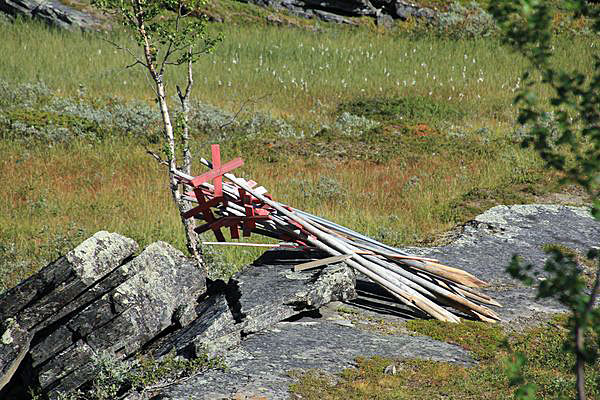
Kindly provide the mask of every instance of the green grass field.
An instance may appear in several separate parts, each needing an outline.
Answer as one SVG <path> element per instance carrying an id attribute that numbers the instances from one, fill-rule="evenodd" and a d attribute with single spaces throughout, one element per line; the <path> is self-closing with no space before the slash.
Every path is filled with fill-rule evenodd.
<path id="1" fill-rule="evenodd" d="M 496 38 L 452 40 L 433 35 L 383 34 L 364 28 L 328 29 L 318 33 L 300 29 L 245 24 L 211 25 L 211 31 L 224 37 L 214 53 L 204 57 L 195 66 L 194 101 L 210 104 L 233 114 L 242 108 L 238 127 L 220 132 L 198 125 L 194 131 L 194 155 L 205 155 L 211 142 L 221 143 L 227 157 L 244 156 L 246 164 L 239 174 L 253 178 L 270 189 L 277 199 L 334 220 L 392 244 L 403 245 L 427 242 L 492 204 L 522 202 L 556 189 L 556 178 L 544 172 L 541 163 L 531 151 L 520 149 L 512 98 L 527 62 L 501 45 Z M 7 189 L 0 194 L 6 207 L 0 211 L 0 234 L 4 243 L 4 258 L 11 259 L 13 252 L 26 268 L 11 268 L 3 283 L 11 286 L 66 249 L 54 243 L 79 231 L 78 239 L 99 229 L 115 230 L 138 239 L 142 245 L 161 238 L 183 248 L 182 233 L 165 188 L 164 174 L 145 153 L 144 146 L 157 147 L 148 137 L 155 136 L 159 123 L 150 123 L 133 136 L 120 127 L 107 130 L 93 121 L 99 111 L 110 107 L 113 114 L 139 103 L 152 113 L 152 90 L 142 70 L 125 66 L 132 60 L 105 40 L 105 34 L 60 32 L 34 23 L 0 24 L 0 53 L 12 55 L 0 62 L 0 78 L 5 84 L 5 92 L 17 99 L 37 90 L 26 85 L 43 81 L 47 91 L 29 101 L 6 100 L 0 111 L 2 131 L 0 170 Z M 593 37 L 556 37 L 555 64 L 568 69 L 575 51 L 582 65 L 591 65 Z M 223 253 L 225 262 L 236 267 L 252 260 L 257 252 L 229 249 Z M 102 134 L 93 141 L 81 134 L 67 140 L 63 134 L 75 126 L 82 131 Z M 166 77 L 172 96 L 175 84 L 181 82 L 184 71 L 174 70 Z M 51 127 L 54 136 L 41 140 L 27 131 Z M 112 32 L 109 39 L 130 46 L 124 33 Z M 62 98 L 71 105 L 58 104 Z"/>

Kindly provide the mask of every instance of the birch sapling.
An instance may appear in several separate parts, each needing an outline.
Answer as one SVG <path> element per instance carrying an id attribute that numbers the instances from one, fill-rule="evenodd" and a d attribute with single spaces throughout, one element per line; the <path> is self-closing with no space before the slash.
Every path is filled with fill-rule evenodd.
<path id="1" fill-rule="evenodd" d="M 174 171 L 179 170 L 191 175 L 190 131 L 189 126 L 190 98 L 193 85 L 193 65 L 201 55 L 212 51 L 218 40 L 206 33 L 206 20 L 200 16 L 199 8 L 204 4 L 204 0 L 93 0 L 93 4 L 118 19 L 136 42 L 138 48 L 130 48 L 108 40 L 112 44 L 129 55 L 133 61 L 128 67 L 141 66 L 148 73 L 162 120 L 163 145 L 162 154 L 147 151 L 168 169 L 168 186 L 184 227 L 187 249 L 205 273 L 207 268 L 202 259 L 202 253 L 198 236 L 194 231 L 195 223 L 193 219 L 186 219 L 182 216 L 192 206 L 183 194 L 189 189 L 179 183 Z M 180 108 L 180 124 L 175 124 L 169 100 L 169 90 L 164 77 L 168 68 L 187 67 L 187 80 L 184 90 L 176 85 Z"/>

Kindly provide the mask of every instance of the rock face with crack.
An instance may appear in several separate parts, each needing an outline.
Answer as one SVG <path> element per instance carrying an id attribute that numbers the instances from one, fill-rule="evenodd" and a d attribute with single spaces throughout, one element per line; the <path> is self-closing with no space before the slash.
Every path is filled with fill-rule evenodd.
<path id="1" fill-rule="evenodd" d="M 0 343 L 0 370 L 2 374 L 0 381 L 0 389 L 8 382 L 28 351 L 35 333 L 55 324 L 62 318 L 125 280 L 126 276 L 112 273 L 115 268 L 130 257 L 137 249 L 137 244 L 132 240 L 115 233 L 101 231 L 82 243 L 69 253 L 50 264 L 33 276 L 0 295 L 0 326 L 3 339 Z"/>
<path id="2" fill-rule="evenodd" d="M 34 375 L 38 377 L 37 384 L 51 395 L 58 392 L 66 392 L 76 389 L 91 378 L 94 372 L 92 355 L 107 352 L 121 358 L 132 355 L 159 334 L 171 326 L 173 316 L 178 307 L 193 303 L 205 290 L 205 281 L 196 267 L 179 252 L 164 242 L 158 242 L 149 246 L 138 256 L 118 269 L 135 275 L 91 303 L 67 320 L 62 321 L 60 327 L 40 340 L 30 349 L 31 365 Z"/>
<path id="3" fill-rule="evenodd" d="M 131 257 L 138 247 L 135 241 L 115 233 L 99 232 L 30 278 L 0 296 L 0 305 L 3 333 L 0 345 L 0 367 L 2 383 L 7 386 L 0 394 L 0 398 L 9 398 L 20 387 L 31 384 L 39 387 L 51 398 L 79 387 L 91 378 L 94 372 L 93 355 L 108 352 L 118 357 L 130 356 L 164 331 L 179 324 L 174 319 L 177 310 L 187 310 L 187 314 L 193 313 L 193 309 L 188 306 L 206 291 L 206 279 L 193 264 L 177 250 L 162 241 L 148 246 L 138 257 Z M 193 320 L 194 314 L 179 316 L 181 320 Z M 18 369 L 23 373 L 13 376 Z"/>
<path id="4" fill-rule="evenodd" d="M 316 18 L 326 21 L 353 25 L 357 23 L 347 17 L 371 17 L 376 19 L 378 25 L 388 28 L 392 26 L 394 19 L 406 20 L 415 19 L 431 22 L 438 17 L 439 12 L 431 8 L 400 0 L 352 0 L 348 1 L 332 0 L 240 0 L 242 1 L 264 7 L 287 10 L 293 14 L 305 18 Z"/>
<path id="5" fill-rule="evenodd" d="M 142 253 L 134 257 L 137 245 L 134 241 L 114 233 L 99 232 L 30 278 L 0 296 L 2 331 L 0 346 L 1 398 L 24 398 L 24 387 L 31 385 L 37 387 L 50 399 L 85 386 L 96 374 L 94 356 L 107 353 L 118 359 L 127 359 L 140 350 L 163 355 L 172 349 L 189 356 L 204 354 L 208 350 L 214 354 L 224 354 L 227 350 L 240 344 L 243 338 L 269 328 L 280 321 L 308 310 L 314 310 L 332 301 L 355 298 L 355 274 L 344 264 L 333 265 L 321 270 L 294 273 L 290 266 L 305 261 L 304 252 L 272 252 L 234 277 L 226 285 L 223 281 L 212 282 L 207 292 L 206 279 L 188 258 L 166 243 L 157 242 L 146 247 Z"/>
<path id="6" fill-rule="evenodd" d="M 307 310 L 316 309 L 330 302 L 340 300 L 347 301 L 356 297 L 354 272 L 343 264 L 335 264 L 320 270 L 301 272 L 292 272 L 291 267 L 294 263 L 305 261 L 302 253 L 275 251 L 266 254 L 251 267 L 237 274 L 215 294 L 202 301 L 195 310 L 200 317 L 183 330 L 167 340 L 156 353 L 159 357 L 174 349 L 179 353 L 194 356 L 208 352 L 212 354 L 221 353 L 238 344 L 244 337 L 266 329 L 281 321 Z"/>

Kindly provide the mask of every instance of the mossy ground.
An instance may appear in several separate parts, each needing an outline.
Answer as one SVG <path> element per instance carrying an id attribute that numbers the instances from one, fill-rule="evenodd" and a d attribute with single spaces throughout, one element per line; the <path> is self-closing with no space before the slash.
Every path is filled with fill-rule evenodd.
<path id="1" fill-rule="evenodd" d="M 520 333 L 506 333 L 501 326 L 469 321 L 458 324 L 452 324 L 429 320 L 414 320 L 406 323 L 406 329 L 422 335 L 430 336 L 434 339 L 456 344 L 470 351 L 480 361 L 476 367 L 466 367 L 444 362 L 411 359 L 387 357 L 357 358 L 357 368 L 346 369 L 336 377 L 314 370 L 302 374 L 292 373 L 298 382 L 291 386 L 292 398 L 299 399 L 488 399 L 512 399 L 515 388 L 510 383 L 507 366 L 516 352 L 522 353 L 528 361 L 523 370 L 525 381 L 537 385 L 537 399 L 552 399 L 575 398 L 575 378 L 572 372 L 574 357 L 561 349 L 570 336 L 566 315 L 560 315 L 545 323 Z M 587 366 L 586 384 L 591 398 L 596 398 L 600 393 L 600 362 Z M 389 365 L 394 365 L 396 370 L 394 375 L 384 372 Z"/>

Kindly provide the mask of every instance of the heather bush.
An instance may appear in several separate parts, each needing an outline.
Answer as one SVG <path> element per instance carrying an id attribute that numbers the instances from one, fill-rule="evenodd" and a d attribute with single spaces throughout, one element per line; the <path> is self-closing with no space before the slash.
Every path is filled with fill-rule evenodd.
<path id="1" fill-rule="evenodd" d="M 85 97 L 83 88 L 79 98 L 59 96 L 43 83 L 12 85 L 0 79 L 0 88 L 6 95 L 0 99 L 0 138 L 18 140 L 39 144 L 53 145 L 79 139 L 95 141 L 117 136 L 134 136 L 145 142 L 156 142 L 160 128 L 160 118 L 150 105 L 139 101 L 127 102 L 115 97 L 104 99 L 92 99 Z M 261 112 L 248 113 L 237 115 L 202 102 L 196 101 L 190 105 L 190 125 L 193 133 L 216 134 L 215 141 L 230 139 L 232 133 L 237 132 L 244 137 L 255 137 L 263 135 L 272 135 L 283 138 L 303 138 L 304 134 L 295 129 L 290 123 L 269 113 Z"/>

